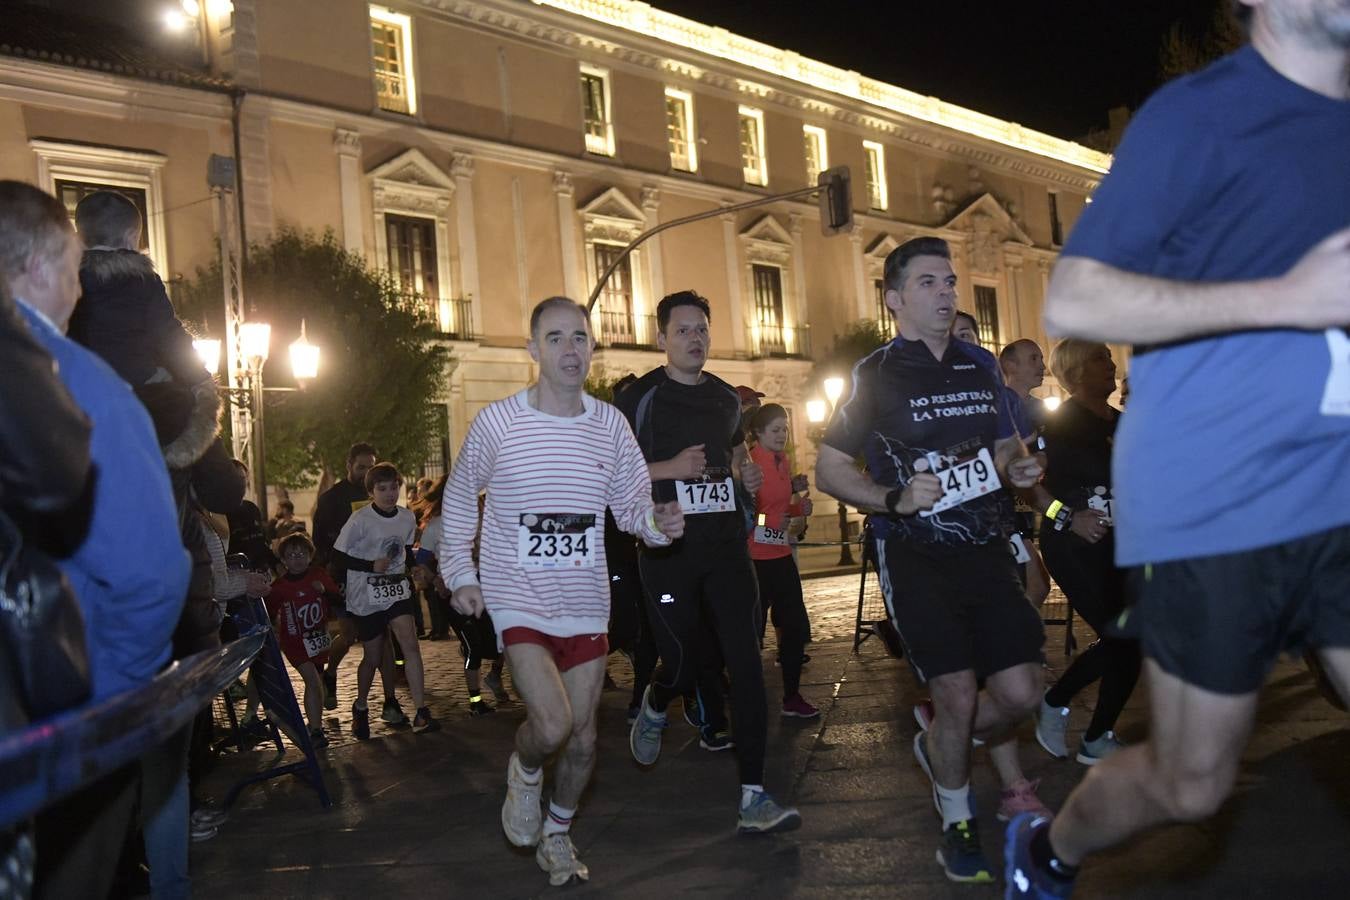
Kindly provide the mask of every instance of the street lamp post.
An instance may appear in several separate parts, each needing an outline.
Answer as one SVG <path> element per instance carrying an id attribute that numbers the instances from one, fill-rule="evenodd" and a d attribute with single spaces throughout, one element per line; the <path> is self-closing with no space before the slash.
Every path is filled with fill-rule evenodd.
<path id="1" fill-rule="evenodd" d="M 806 405 L 808 421 L 822 431 L 826 422 L 832 414 L 845 387 L 844 379 L 837 377 L 829 377 L 823 380 L 823 389 L 827 400 L 809 400 Z M 851 566 L 857 564 L 851 552 L 851 543 L 848 528 L 848 515 L 846 505 L 841 501 L 837 501 L 837 508 L 841 547 L 838 566 Z"/>
<path id="2" fill-rule="evenodd" d="M 299 338 L 289 346 L 292 369 L 299 388 L 265 387 L 262 376 L 263 367 L 270 354 L 271 325 L 263 322 L 244 322 L 239 324 L 240 351 L 247 366 L 248 384 L 237 388 L 225 386 L 220 388 L 231 403 L 244 405 L 248 408 L 250 425 L 249 443 L 252 449 L 255 502 L 265 522 L 267 518 L 264 400 L 266 392 L 292 392 L 303 388 L 307 381 L 317 376 L 321 348 L 308 342 L 303 319 Z M 194 341 L 194 347 L 207 370 L 215 375 L 219 370 L 220 340 L 203 339 Z"/>

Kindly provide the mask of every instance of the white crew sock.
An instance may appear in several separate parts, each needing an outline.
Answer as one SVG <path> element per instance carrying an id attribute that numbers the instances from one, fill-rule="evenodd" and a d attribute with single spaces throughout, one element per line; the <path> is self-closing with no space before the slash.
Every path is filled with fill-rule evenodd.
<path id="1" fill-rule="evenodd" d="M 576 811 L 575 808 L 569 809 L 558 806 L 556 802 L 550 801 L 548 809 L 548 814 L 543 825 L 543 834 L 546 836 L 554 834 L 568 832 Z"/>
<path id="2" fill-rule="evenodd" d="M 951 826 L 959 822 L 973 818 L 969 800 L 969 781 L 962 786 L 954 789 L 945 788 L 935 783 L 935 788 L 942 813 L 944 831 Z"/>
<path id="3" fill-rule="evenodd" d="M 747 808 L 756 795 L 764 792 L 763 785 L 753 785 L 741 784 L 741 793 L 740 808 Z"/>

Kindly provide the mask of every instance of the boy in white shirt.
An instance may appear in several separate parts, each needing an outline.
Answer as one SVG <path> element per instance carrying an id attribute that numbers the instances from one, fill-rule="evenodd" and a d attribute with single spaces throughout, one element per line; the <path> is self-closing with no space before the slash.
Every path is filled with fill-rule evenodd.
<path id="1" fill-rule="evenodd" d="M 363 657 L 358 670 L 358 694 L 352 710 L 352 734 L 362 741 L 370 737 L 367 697 L 384 648 L 384 632 L 389 629 L 404 652 L 406 681 L 416 710 L 412 731 L 421 733 L 438 727 L 425 703 L 423 663 L 417 641 L 413 609 L 416 600 L 409 574 L 411 547 L 415 540 L 416 522 L 413 512 L 396 504 L 404 479 L 391 463 L 378 463 L 366 474 L 365 485 L 373 501 L 350 516 L 334 544 L 334 558 L 347 568 L 346 605 L 355 622 L 358 637 L 363 646 Z"/>

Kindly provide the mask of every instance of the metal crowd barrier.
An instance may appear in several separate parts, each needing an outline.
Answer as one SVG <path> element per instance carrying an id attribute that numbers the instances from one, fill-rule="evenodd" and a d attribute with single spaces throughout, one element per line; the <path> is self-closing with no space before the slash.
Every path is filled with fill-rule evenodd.
<path id="1" fill-rule="evenodd" d="M 95 780 L 135 760 L 189 722 L 254 662 L 270 629 L 255 627 L 221 649 L 205 651 L 172 664 L 147 684 L 96 703 L 68 711 L 0 738 L 0 829 L 19 822 Z"/>

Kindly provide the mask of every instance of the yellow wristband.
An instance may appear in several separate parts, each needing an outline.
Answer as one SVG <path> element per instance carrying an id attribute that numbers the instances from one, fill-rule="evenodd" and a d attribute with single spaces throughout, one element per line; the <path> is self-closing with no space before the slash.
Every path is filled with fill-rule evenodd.
<path id="1" fill-rule="evenodd" d="M 1065 506 L 1060 500 L 1054 500 L 1047 508 L 1043 516 L 1049 520 L 1055 520 L 1057 513 Z"/>

